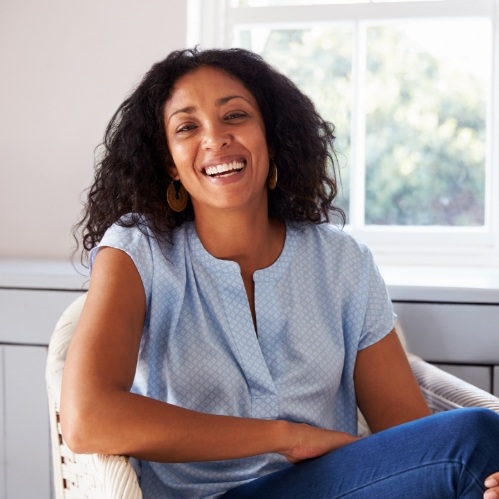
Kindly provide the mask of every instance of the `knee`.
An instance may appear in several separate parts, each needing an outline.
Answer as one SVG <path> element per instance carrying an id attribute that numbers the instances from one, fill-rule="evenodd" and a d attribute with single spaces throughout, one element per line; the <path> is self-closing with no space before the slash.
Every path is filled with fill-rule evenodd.
<path id="1" fill-rule="evenodd" d="M 499 415 L 492 410 L 483 408 L 467 408 L 449 412 L 455 412 L 455 420 L 451 423 L 451 427 L 455 432 L 457 437 L 455 443 L 459 447 L 454 449 L 456 456 L 461 456 L 463 463 L 478 476 L 482 479 L 489 474 L 496 471 L 499 460 Z"/>
<path id="2" fill-rule="evenodd" d="M 458 432 L 463 435 L 472 434 L 494 440 L 499 443 L 499 415 L 492 410 L 484 408 L 464 408 L 455 410 L 449 411 L 449 416 L 451 416 L 451 420 L 450 424 L 453 432 Z"/>

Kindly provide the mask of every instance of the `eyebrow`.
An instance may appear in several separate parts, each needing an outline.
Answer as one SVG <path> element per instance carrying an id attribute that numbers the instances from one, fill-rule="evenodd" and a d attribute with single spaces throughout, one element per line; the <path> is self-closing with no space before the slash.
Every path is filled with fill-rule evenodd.
<path id="1" fill-rule="evenodd" d="M 254 105 L 247 98 L 241 95 L 231 95 L 224 97 L 220 98 L 215 101 L 215 106 L 219 107 L 226 104 L 232 100 L 237 99 L 242 99 L 247 102 L 251 105 Z M 168 119 L 168 123 L 171 119 L 171 118 L 177 114 L 182 113 L 192 114 L 196 108 L 193 106 L 189 106 L 176 110 L 169 115 Z"/>

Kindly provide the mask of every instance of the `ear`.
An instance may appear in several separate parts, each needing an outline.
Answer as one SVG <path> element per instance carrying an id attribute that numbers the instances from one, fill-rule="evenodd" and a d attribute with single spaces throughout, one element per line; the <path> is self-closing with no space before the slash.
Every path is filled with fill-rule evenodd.
<path id="1" fill-rule="evenodd" d="M 168 175 L 174 180 L 179 180 L 178 170 L 177 170 L 176 166 L 172 163 L 171 165 L 167 165 L 166 170 Z"/>

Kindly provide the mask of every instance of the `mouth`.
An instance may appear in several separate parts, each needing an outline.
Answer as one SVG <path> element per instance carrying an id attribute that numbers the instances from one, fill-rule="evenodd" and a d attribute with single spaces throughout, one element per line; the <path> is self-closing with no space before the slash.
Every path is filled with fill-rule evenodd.
<path id="1" fill-rule="evenodd" d="M 209 166 L 204 169 L 204 173 L 208 176 L 214 178 L 226 177 L 237 174 L 245 168 L 246 164 L 245 160 L 237 160 L 235 161 Z"/>

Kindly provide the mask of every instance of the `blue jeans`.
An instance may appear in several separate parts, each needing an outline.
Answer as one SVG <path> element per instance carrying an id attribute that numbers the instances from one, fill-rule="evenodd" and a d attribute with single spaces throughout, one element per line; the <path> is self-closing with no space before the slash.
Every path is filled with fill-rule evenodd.
<path id="1" fill-rule="evenodd" d="M 257 498 L 262 499 L 308 499 L 351 498 L 367 499 L 407 497 L 413 499 L 481 498 L 485 489 L 483 482 L 488 475 L 499 470 L 499 415 L 490 410 L 473 408 L 452 410 L 389 429 L 358 441 L 323 456 L 265 476 L 231 490 L 223 495 L 223 499 Z"/>

